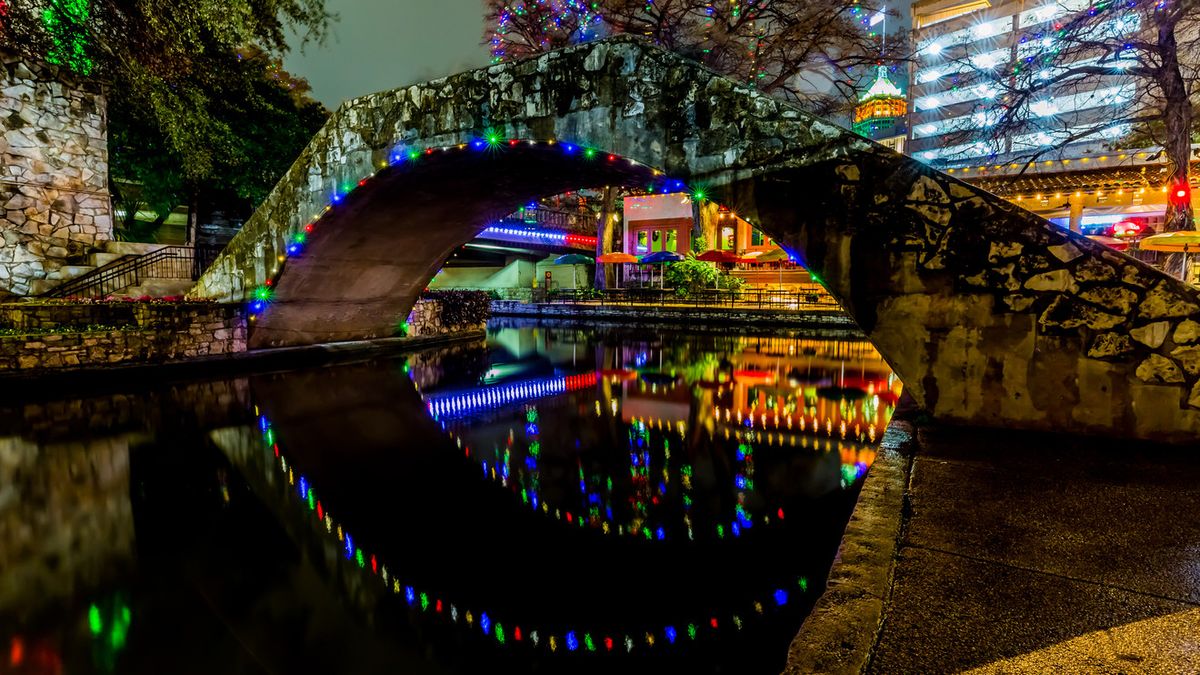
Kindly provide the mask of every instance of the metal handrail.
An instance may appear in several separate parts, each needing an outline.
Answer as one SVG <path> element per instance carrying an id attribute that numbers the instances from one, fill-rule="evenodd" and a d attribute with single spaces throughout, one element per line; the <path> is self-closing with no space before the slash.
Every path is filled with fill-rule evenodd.
<path id="1" fill-rule="evenodd" d="M 510 226 L 520 226 L 559 227 L 576 233 L 595 234 L 597 216 L 590 214 L 542 207 L 534 210 L 514 213 L 500 220 L 502 224 Z"/>
<path id="2" fill-rule="evenodd" d="M 72 297 L 103 297 L 129 287 L 138 285 L 145 278 L 198 278 L 198 267 L 194 249 L 190 246 L 167 246 L 152 252 L 139 255 L 127 255 L 49 290 L 42 296 L 59 298 Z"/>
<path id="3" fill-rule="evenodd" d="M 723 307 L 741 309 L 763 309 L 803 311 L 816 309 L 827 310 L 840 310 L 840 303 L 817 284 L 805 284 L 794 290 L 756 289 L 722 290 L 708 289 L 678 296 L 673 289 L 649 288 L 629 288 L 604 290 L 598 293 L 589 289 L 533 289 L 530 302 L 569 303 L 584 303 L 601 305 L 638 305 L 712 307 Z"/>

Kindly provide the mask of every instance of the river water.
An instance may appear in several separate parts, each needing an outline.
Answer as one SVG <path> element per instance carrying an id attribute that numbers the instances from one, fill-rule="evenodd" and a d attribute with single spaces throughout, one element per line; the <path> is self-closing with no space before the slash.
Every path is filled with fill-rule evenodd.
<path id="1" fill-rule="evenodd" d="M 901 388 L 869 342 L 852 337 L 794 333 L 685 332 L 654 329 L 588 329 L 495 323 L 486 340 L 360 363 L 207 380 L 136 383 L 7 405 L 0 417 L 0 673 L 349 673 L 602 672 L 777 673 L 783 668 L 789 643 L 819 594 L 842 532 Z"/>

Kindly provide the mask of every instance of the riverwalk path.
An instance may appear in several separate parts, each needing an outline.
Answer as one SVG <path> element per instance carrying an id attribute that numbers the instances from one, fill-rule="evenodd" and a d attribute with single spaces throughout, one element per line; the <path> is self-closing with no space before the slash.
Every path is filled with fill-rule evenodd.
<path id="1" fill-rule="evenodd" d="M 1200 662 L 1200 446 L 1172 449 L 1096 439 L 941 427 L 898 420 L 869 477 L 830 580 L 829 590 L 793 644 L 787 672 L 950 673 L 1198 673 Z"/>

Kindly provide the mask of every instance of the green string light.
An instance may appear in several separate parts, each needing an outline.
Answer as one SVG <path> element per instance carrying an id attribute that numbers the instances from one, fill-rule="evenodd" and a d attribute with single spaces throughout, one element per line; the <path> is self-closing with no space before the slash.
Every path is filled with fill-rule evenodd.
<path id="1" fill-rule="evenodd" d="M 89 609 L 88 615 L 90 632 L 94 635 L 98 635 L 103 629 L 103 622 L 98 605 L 92 604 Z"/>

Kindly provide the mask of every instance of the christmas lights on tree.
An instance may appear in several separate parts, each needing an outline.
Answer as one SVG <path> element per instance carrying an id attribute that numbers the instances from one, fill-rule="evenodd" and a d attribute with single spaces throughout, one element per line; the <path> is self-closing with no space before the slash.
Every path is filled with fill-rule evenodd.
<path id="1" fill-rule="evenodd" d="M 50 39 L 50 48 L 45 57 L 49 63 L 64 66 L 83 75 L 90 74 L 94 66 L 93 60 L 87 53 L 88 42 L 86 24 L 89 18 L 89 0 L 64 0 L 53 3 L 42 11 L 43 26 Z M 0 7 L 0 11 L 5 11 L 7 7 Z"/>
<path id="2" fill-rule="evenodd" d="M 520 0 L 516 2 L 497 2 L 492 4 L 489 18 L 494 27 L 489 43 L 493 63 L 559 48 L 601 37 L 607 30 L 596 3 L 585 0 Z"/>

